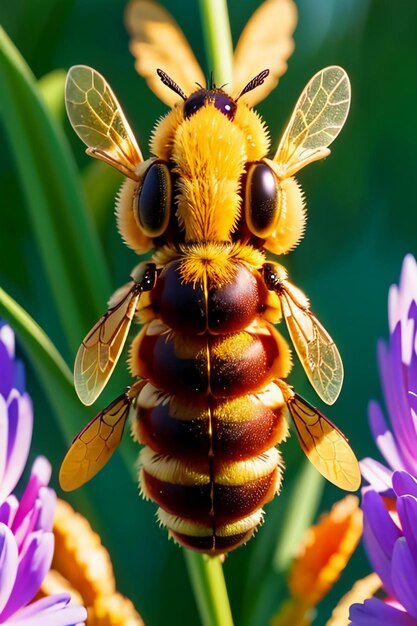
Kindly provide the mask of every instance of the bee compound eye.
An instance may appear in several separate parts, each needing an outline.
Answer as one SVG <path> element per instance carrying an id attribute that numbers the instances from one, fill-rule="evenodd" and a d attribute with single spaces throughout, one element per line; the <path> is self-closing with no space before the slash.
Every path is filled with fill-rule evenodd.
<path id="1" fill-rule="evenodd" d="M 214 104 L 216 108 L 220 111 L 231 121 L 234 119 L 237 106 L 234 100 L 229 97 L 226 93 L 222 92 L 216 92 L 214 99 Z"/>
<path id="2" fill-rule="evenodd" d="M 195 113 L 206 103 L 207 99 L 208 91 L 205 89 L 201 89 L 190 96 L 184 103 L 184 117 L 189 118 Z"/>
<path id="3" fill-rule="evenodd" d="M 280 210 L 280 192 L 278 180 L 274 173 L 268 165 L 264 163 L 255 163 L 250 166 L 248 171 L 245 194 L 245 216 L 247 224 L 251 232 L 256 236 L 262 238 L 268 237 L 272 232 L 275 226 Z"/>
<path id="4" fill-rule="evenodd" d="M 169 221 L 172 196 L 172 185 L 170 172 L 166 164 L 158 162 L 151 165 L 146 172 L 138 194 L 136 210 L 138 223 L 145 235 L 152 238 L 160 236 L 166 229 Z"/>

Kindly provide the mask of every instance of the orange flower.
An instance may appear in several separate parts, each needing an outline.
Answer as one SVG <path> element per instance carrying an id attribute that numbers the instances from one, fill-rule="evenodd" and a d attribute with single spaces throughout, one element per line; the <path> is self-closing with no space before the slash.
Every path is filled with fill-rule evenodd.
<path id="1" fill-rule="evenodd" d="M 317 525 L 311 527 L 306 533 L 299 552 L 294 561 L 291 569 L 288 582 L 291 595 L 305 605 L 311 607 L 315 606 L 324 596 L 339 578 L 341 574 L 358 543 L 362 533 L 362 513 L 359 507 L 359 501 L 357 497 L 349 495 L 334 505 L 330 512 L 322 515 Z"/>
<path id="2" fill-rule="evenodd" d="M 322 514 L 318 523 L 308 529 L 303 539 L 299 550 L 292 564 L 289 574 L 288 585 L 291 596 L 282 606 L 271 622 L 271 626 L 308 626 L 312 623 L 314 616 L 314 608 L 339 578 L 349 559 L 357 545 L 362 533 L 362 513 L 359 507 L 359 501 L 357 497 L 350 495 L 335 504 L 329 513 Z"/>
<path id="3" fill-rule="evenodd" d="M 46 595 L 54 591 L 54 593 L 66 591 L 71 593 L 73 599 L 85 605 L 88 611 L 87 626 L 143 626 L 143 621 L 134 608 L 133 604 L 116 591 L 115 579 L 110 557 L 107 551 L 101 543 L 100 537 L 94 532 L 86 519 L 81 515 L 75 512 L 67 502 L 58 499 L 54 519 L 55 550 L 51 570 L 45 579 L 41 588 L 41 594 Z"/>
<path id="4" fill-rule="evenodd" d="M 352 589 L 343 596 L 333 611 L 330 619 L 325 626 L 346 626 L 350 623 L 349 616 L 349 608 L 354 603 L 362 603 L 367 599 L 373 596 L 378 589 L 383 585 L 377 574 L 373 573 L 359 580 L 353 585 Z"/>

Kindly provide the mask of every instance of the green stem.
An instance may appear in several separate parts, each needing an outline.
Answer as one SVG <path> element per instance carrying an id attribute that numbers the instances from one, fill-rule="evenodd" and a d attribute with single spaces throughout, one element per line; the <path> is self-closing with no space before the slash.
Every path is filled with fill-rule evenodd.
<path id="1" fill-rule="evenodd" d="M 213 72 L 213 77 L 215 84 L 219 86 L 231 82 L 232 78 L 232 70 L 233 48 L 229 19 L 226 0 L 199 0 L 200 4 L 207 61 L 209 70 Z"/>
<path id="2" fill-rule="evenodd" d="M 203 626 L 233 626 L 233 621 L 226 587 L 224 578 L 222 565 L 218 557 L 210 557 L 186 550 L 185 551 L 185 558 L 190 578 Z"/>

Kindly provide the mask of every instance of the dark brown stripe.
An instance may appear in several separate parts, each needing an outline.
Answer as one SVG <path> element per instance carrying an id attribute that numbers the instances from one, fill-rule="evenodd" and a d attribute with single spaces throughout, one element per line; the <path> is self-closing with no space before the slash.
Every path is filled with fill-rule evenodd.
<path id="1" fill-rule="evenodd" d="M 202 486 L 184 486 L 162 481 L 152 476 L 143 470 L 142 475 L 143 487 L 147 495 L 169 513 L 208 526 L 214 521 L 215 525 L 230 523 L 248 516 L 254 513 L 273 498 L 276 492 L 277 468 L 269 475 L 250 482 L 244 485 L 233 486 L 213 484 L 213 509 L 212 505 L 212 489 L 210 484 Z"/>
<path id="2" fill-rule="evenodd" d="M 230 523 L 248 516 L 260 509 L 265 503 L 270 501 L 275 496 L 278 468 L 269 475 L 247 483 L 245 485 L 233 486 L 214 484 L 213 489 L 213 500 L 216 527 L 220 524 Z"/>
<path id="3" fill-rule="evenodd" d="M 201 486 L 188 486 L 178 485 L 160 480 L 152 476 L 144 470 L 142 470 L 142 480 L 144 483 L 144 489 L 147 495 L 169 513 L 196 522 L 211 526 L 213 518 L 210 514 L 212 508 L 211 485 L 209 484 Z"/>
<path id="4" fill-rule="evenodd" d="M 140 443 L 149 445 L 154 451 L 184 459 L 207 457 L 210 451 L 210 445 L 209 422 L 208 418 L 182 420 L 171 416 L 170 412 L 171 402 L 151 409 L 138 408 L 136 426 L 136 434 Z"/>
<path id="5" fill-rule="evenodd" d="M 208 371 L 206 341 L 206 336 L 160 335 L 143 335 L 138 348 L 138 355 L 140 364 L 139 375 L 148 379 L 151 383 L 167 392 L 172 394 L 188 396 L 191 394 L 195 396 L 208 395 Z"/>
<path id="6" fill-rule="evenodd" d="M 226 553 L 236 548 L 243 543 L 249 540 L 254 533 L 254 529 L 249 530 L 249 531 L 239 534 L 226 537 L 213 536 L 207 537 L 195 537 L 171 531 L 170 532 L 174 539 L 184 547 L 200 552 L 208 553 L 213 556 L 217 554 Z"/>

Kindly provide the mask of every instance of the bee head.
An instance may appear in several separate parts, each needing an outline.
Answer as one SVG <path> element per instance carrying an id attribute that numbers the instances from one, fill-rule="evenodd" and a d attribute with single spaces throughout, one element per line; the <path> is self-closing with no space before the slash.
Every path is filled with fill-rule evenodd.
<path id="1" fill-rule="evenodd" d="M 185 100 L 184 105 L 184 117 L 189 118 L 202 107 L 207 104 L 211 104 L 220 111 L 231 121 L 233 121 L 237 106 L 236 101 L 221 89 L 217 88 L 209 89 L 201 88 Z"/>
<path id="2" fill-rule="evenodd" d="M 157 72 L 163 83 L 180 96 L 184 101 L 184 117 L 189 118 L 202 107 L 208 104 L 212 104 L 217 109 L 225 115 L 230 121 L 234 120 L 237 107 L 237 102 L 241 96 L 251 91 L 263 83 L 269 72 L 267 69 L 262 71 L 247 84 L 235 100 L 221 88 L 211 85 L 209 89 L 202 87 L 193 93 L 188 97 L 172 78 L 167 75 L 163 70 L 158 69 Z"/>

